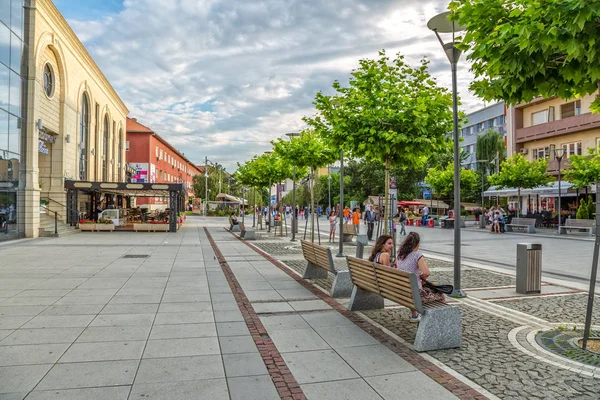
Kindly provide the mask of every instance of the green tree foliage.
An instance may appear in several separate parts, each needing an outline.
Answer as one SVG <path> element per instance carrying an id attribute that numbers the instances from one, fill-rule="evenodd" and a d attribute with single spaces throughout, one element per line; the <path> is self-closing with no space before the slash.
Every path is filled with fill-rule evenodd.
<path id="1" fill-rule="evenodd" d="M 280 138 L 272 142 L 274 150 L 274 155 L 280 158 L 283 163 L 288 167 L 295 165 L 301 168 L 310 168 L 310 178 L 311 210 L 315 210 L 314 191 L 316 172 L 319 167 L 325 166 L 335 161 L 338 157 L 338 152 L 331 147 L 312 129 L 306 129 L 298 136 L 289 141 Z M 311 239 L 314 243 L 314 220 L 315 216 L 313 211 L 312 215 L 311 232 Z"/>
<path id="2" fill-rule="evenodd" d="M 215 167 L 211 166 L 208 166 L 208 180 L 204 174 L 200 175 L 194 175 L 192 182 L 192 187 L 194 192 L 194 196 L 205 200 L 206 190 L 205 192 L 206 183 L 206 179 L 208 182 L 208 187 L 209 191 L 208 193 L 209 201 L 214 201 L 218 193 L 219 185 L 218 173 Z"/>
<path id="3" fill-rule="evenodd" d="M 453 200 L 454 182 L 454 166 L 450 164 L 444 169 L 438 167 L 430 168 L 428 171 L 425 181 L 434 191 L 437 195 L 444 199 Z M 460 185 L 461 197 L 468 201 L 473 200 L 473 194 L 476 193 L 479 185 L 479 176 L 475 171 L 463 168 L 460 172 Z"/>
<path id="4" fill-rule="evenodd" d="M 594 93 L 597 89 L 600 76 L 600 42 L 598 34 L 600 23 L 600 5 L 598 1 L 583 0 L 453 0 L 449 8 L 455 12 L 455 17 L 466 30 L 462 43 L 462 48 L 469 51 L 468 58 L 476 78 L 470 87 L 477 95 L 488 100 L 504 100 L 509 104 L 529 101 L 538 96 L 568 99 Z M 600 112 L 600 99 L 596 99 L 592 105 L 592 112 Z"/>
<path id="5" fill-rule="evenodd" d="M 573 155 L 569 156 L 570 166 L 565 172 L 565 179 L 573 184 L 574 187 L 579 188 L 585 188 L 600 181 L 600 154 L 593 149 L 591 149 L 588 156 L 580 155 Z"/>
<path id="6" fill-rule="evenodd" d="M 490 129 L 483 134 L 477 137 L 476 142 L 476 159 L 479 161 L 487 161 L 478 163 L 478 170 L 480 170 L 487 174 L 493 170 L 493 160 L 498 158 L 498 163 L 501 163 L 504 159 L 504 154 L 505 150 L 504 143 L 504 138 L 501 133 L 493 129 Z"/>
<path id="7" fill-rule="evenodd" d="M 500 172 L 489 177 L 489 182 L 499 188 L 518 188 L 518 194 L 519 208 L 521 203 L 521 189 L 530 189 L 548 184 L 553 180 L 546 172 L 548 162 L 545 160 L 535 160 L 531 162 L 526 159 L 520 154 L 517 154 L 505 160 L 500 167 Z"/>
<path id="8" fill-rule="evenodd" d="M 576 218 L 579 219 L 589 219 L 589 213 L 588 206 L 585 200 L 586 199 L 583 199 L 580 204 L 576 213 Z"/>
<path id="9" fill-rule="evenodd" d="M 447 143 L 448 138 L 447 133 L 452 130 L 452 98 L 448 90 L 438 85 L 428 72 L 428 61 L 422 60 L 419 66 L 414 68 L 406 63 L 403 56 L 399 54 L 392 60 L 382 51 L 376 60 L 361 59 L 359 68 L 353 71 L 347 87 L 337 81 L 332 85 L 337 94 L 331 97 L 318 92 L 314 103 L 319 113 L 312 118 L 305 118 L 306 122 L 312 126 L 334 146 L 348 151 L 347 156 L 378 162 L 386 166 L 385 183 L 385 197 L 389 200 L 389 172 L 391 165 L 403 168 L 425 165 L 430 155 L 435 153 Z"/>

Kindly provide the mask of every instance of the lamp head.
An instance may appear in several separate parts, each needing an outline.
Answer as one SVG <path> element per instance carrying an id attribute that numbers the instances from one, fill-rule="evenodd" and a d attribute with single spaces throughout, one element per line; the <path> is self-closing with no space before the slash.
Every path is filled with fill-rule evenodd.
<path id="1" fill-rule="evenodd" d="M 559 160 L 563 160 L 561 159 L 563 158 L 565 153 L 565 149 L 561 147 L 562 148 L 555 148 L 554 151 L 555 158 Z"/>

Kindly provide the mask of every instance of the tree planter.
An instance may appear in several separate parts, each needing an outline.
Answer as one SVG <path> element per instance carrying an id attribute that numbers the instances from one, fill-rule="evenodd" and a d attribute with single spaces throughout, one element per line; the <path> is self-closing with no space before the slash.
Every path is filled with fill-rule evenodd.
<path id="1" fill-rule="evenodd" d="M 102 231 L 113 231 L 115 230 L 115 226 L 114 223 L 112 224 L 95 224 L 95 230 L 99 232 Z"/>
<path id="2" fill-rule="evenodd" d="M 168 224 L 150 224 L 152 228 L 151 229 L 155 232 L 167 232 L 169 231 L 170 225 Z"/>
<path id="3" fill-rule="evenodd" d="M 143 231 L 148 232 L 151 230 L 152 224 L 138 223 L 134 223 L 134 231 L 138 232 L 139 231 Z"/>
<path id="4" fill-rule="evenodd" d="M 95 226 L 96 224 L 91 223 L 87 223 L 85 224 L 79 224 L 79 227 L 80 231 L 91 231 L 95 230 Z"/>

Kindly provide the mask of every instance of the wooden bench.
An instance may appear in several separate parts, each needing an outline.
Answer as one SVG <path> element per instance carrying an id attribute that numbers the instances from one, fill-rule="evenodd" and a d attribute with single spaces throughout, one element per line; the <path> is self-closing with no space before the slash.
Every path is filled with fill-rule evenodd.
<path id="1" fill-rule="evenodd" d="M 505 224 L 505 230 L 508 232 L 512 232 L 514 228 L 525 229 L 527 233 L 536 233 L 536 229 L 535 225 L 536 221 L 535 218 L 513 218 L 510 224 Z"/>
<path id="2" fill-rule="evenodd" d="M 344 224 L 343 227 L 343 242 L 352 242 L 352 238 L 356 235 L 356 229 L 354 224 Z"/>
<path id="3" fill-rule="evenodd" d="M 354 285 L 348 309 L 352 311 L 384 308 L 384 298 L 411 309 L 414 309 L 422 315 L 418 326 L 414 343 L 415 350 L 420 352 L 426 351 L 460 347 L 462 341 L 461 312 L 458 307 L 439 302 L 422 304 L 417 275 L 353 257 L 347 255 L 347 259 L 351 280 Z"/>
<path id="4" fill-rule="evenodd" d="M 589 236 L 596 234 L 596 220 L 570 219 L 566 219 L 564 226 L 559 226 L 559 234 L 563 234 L 562 230 L 566 234 L 568 230 L 586 230 L 589 232 Z"/>
<path id="5" fill-rule="evenodd" d="M 330 293 L 331 297 L 346 297 L 350 296 L 352 289 L 352 284 L 348 271 L 339 271 L 335 269 L 331 249 L 327 247 L 321 246 L 307 241 L 301 240 L 301 244 L 304 257 L 307 261 L 307 265 L 303 277 L 304 279 L 327 278 L 328 271 L 335 276 Z"/>
<path id="6" fill-rule="evenodd" d="M 256 240 L 256 231 L 254 230 L 249 230 L 245 228 L 245 224 L 242 221 L 238 224 L 240 228 L 240 238 L 244 240 Z"/>

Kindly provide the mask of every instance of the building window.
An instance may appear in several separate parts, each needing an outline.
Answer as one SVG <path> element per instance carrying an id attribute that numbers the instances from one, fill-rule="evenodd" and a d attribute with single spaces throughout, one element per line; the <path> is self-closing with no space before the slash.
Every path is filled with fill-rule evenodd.
<path id="1" fill-rule="evenodd" d="M 125 143 L 126 151 L 129 151 L 130 147 L 130 141 L 126 141 Z"/>
<path id="2" fill-rule="evenodd" d="M 87 151 L 89 136 L 89 102 L 88 97 L 85 92 L 82 97 L 81 109 L 79 151 L 80 155 L 79 160 L 79 179 L 84 181 L 87 180 Z"/>
<path id="3" fill-rule="evenodd" d="M 118 147 L 118 165 L 119 169 L 123 164 L 122 163 L 122 154 L 123 150 L 122 129 L 119 130 Z M 118 174 L 120 177 L 120 172 Z"/>
<path id="4" fill-rule="evenodd" d="M 46 63 L 44 67 L 43 78 L 44 92 L 48 98 L 52 98 L 54 93 L 55 81 L 54 72 L 50 63 Z"/>
<path id="5" fill-rule="evenodd" d="M 157 145 L 155 151 L 156 149 L 156 156 L 158 159 L 159 155 L 159 149 Z"/>
<path id="6" fill-rule="evenodd" d="M 105 183 L 108 178 L 108 159 L 107 161 L 108 153 L 108 141 L 110 129 L 110 122 L 108 116 L 109 115 L 105 115 L 104 122 L 103 142 L 102 149 L 102 179 Z"/>
<path id="7" fill-rule="evenodd" d="M 580 142 L 573 142 L 575 143 L 562 144 L 562 148 L 564 149 L 564 153 L 567 158 L 568 158 L 573 155 L 582 155 L 582 143 Z"/>
<path id="8" fill-rule="evenodd" d="M 160 157 L 159 157 L 161 161 L 163 158 L 163 152 L 161 148 L 160 153 Z"/>
<path id="9" fill-rule="evenodd" d="M 548 158 L 549 155 L 548 148 L 538 148 L 536 149 L 532 149 L 532 159 L 535 160 L 539 159 L 542 160 Z"/>
<path id="10" fill-rule="evenodd" d="M 580 100 L 576 100 L 576 101 L 561 105 L 561 119 L 572 117 L 577 115 L 581 115 L 581 102 Z"/>
<path id="11" fill-rule="evenodd" d="M 532 125 L 537 125 L 541 124 L 546 123 L 550 120 L 548 118 L 549 114 L 548 109 L 547 109 L 533 113 L 532 114 Z"/>

